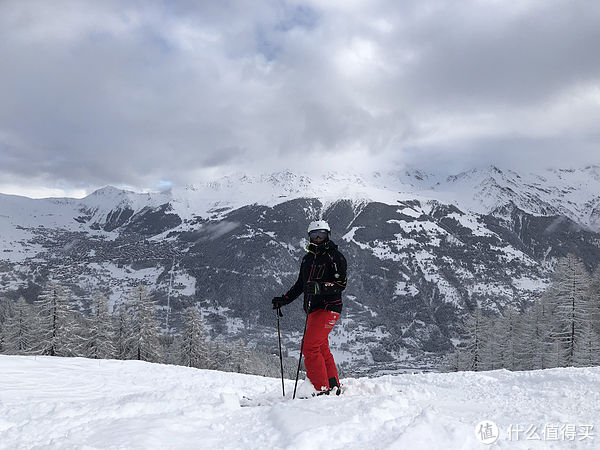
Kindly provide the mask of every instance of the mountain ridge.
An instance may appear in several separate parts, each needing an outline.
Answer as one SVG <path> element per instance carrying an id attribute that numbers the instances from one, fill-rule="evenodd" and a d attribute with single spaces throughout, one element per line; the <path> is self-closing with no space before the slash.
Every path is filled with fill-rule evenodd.
<path id="1" fill-rule="evenodd" d="M 155 193 L 135 193 L 108 187 L 80 199 L 56 199 L 38 200 L 0 195 L 0 278 L 3 282 L 0 295 L 15 298 L 22 294 L 31 302 L 48 279 L 62 280 L 85 309 L 93 289 L 103 290 L 115 306 L 126 300 L 128 290 L 141 281 L 153 288 L 162 322 L 177 329 L 180 311 L 191 304 L 201 307 L 212 336 L 240 336 L 255 346 L 270 346 L 265 336 L 272 320 L 268 300 L 286 291 L 296 279 L 298 263 L 307 244 L 305 228 L 310 220 L 325 218 L 333 227 L 333 237 L 349 260 L 349 280 L 343 316 L 332 337 L 332 345 L 354 371 L 365 365 L 379 369 L 397 364 L 431 365 L 433 360 L 449 350 L 459 337 L 462 320 L 477 306 L 493 314 L 500 314 L 507 308 L 523 309 L 547 287 L 555 260 L 571 251 L 583 259 L 589 270 L 600 263 L 600 236 L 593 220 L 599 210 L 597 167 L 575 171 L 548 171 L 544 176 L 519 174 L 494 167 L 484 170 L 476 169 L 446 180 L 423 172 L 381 172 L 365 176 L 332 173 L 315 177 L 285 172 L 253 177 L 240 174 L 217 185 L 212 182 Z M 297 344 L 294 333 L 301 332 L 302 312 L 296 302 L 290 306 L 290 327 L 283 338 L 292 348 Z"/>
<path id="2" fill-rule="evenodd" d="M 142 207 L 157 207 L 165 203 L 171 203 L 174 210 L 184 213 L 185 209 L 191 209 L 204 214 L 218 206 L 234 207 L 252 203 L 273 205 L 295 198 L 347 199 L 395 202 L 393 196 L 398 193 L 414 195 L 424 200 L 435 200 L 455 204 L 459 209 L 483 213 L 489 213 L 511 201 L 527 212 L 540 215 L 562 214 L 584 225 L 598 229 L 600 222 L 598 212 L 600 205 L 600 166 L 591 165 L 580 169 L 548 169 L 539 173 L 519 173 L 513 170 L 490 166 L 484 169 L 477 168 L 445 177 L 416 169 L 383 172 L 379 171 L 366 174 L 329 172 L 317 176 L 301 172 L 284 171 L 254 175 L 239 173 L 195 185 L 172 187 L 167 191 L 141 193 L 109 186 L 98 189 L 81 199 L 62 198 L 34 199 L 60 202 L 79 203 L 89 209 L 103 207 L 103 200 L 113 200 L 110 206 L 114 208 L 114 199 L 119 198 L 123 205 L 138 209 Z"/>

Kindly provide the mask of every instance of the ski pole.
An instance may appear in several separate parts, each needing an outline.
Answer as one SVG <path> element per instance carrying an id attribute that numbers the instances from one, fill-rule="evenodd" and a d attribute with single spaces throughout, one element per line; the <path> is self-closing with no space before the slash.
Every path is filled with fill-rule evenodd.
<path id="1" fill-rule="evenodd" d="M 285 397 L 284 375 L 283 368 L 282 351 L 281 340 L 280 323 L 280 319 L 283 315 L 279 307 L 278 307 L 276 313 L 277 311 L 277 321 L 278 335 L 279 347 L 279 351 L 281 370 L 282 388 L 283 396 Z"/>
<path id="2" fill-rule="evenodd" d="M 307 327 L 308 317 L 308 312 L 306 312 L 306 318 L 304 330 L 302 339 L 301 344 L 299 359 L 295 383 L 293 397 L 293 399 L 295 399 L 296 391 L 301 363 L 302 357 L 303 348 L 305 335 Z"/>

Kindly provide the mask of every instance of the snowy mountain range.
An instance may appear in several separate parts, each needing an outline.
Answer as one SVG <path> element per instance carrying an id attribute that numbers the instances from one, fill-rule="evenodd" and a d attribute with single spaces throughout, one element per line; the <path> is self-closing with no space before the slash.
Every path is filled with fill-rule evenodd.
<path id="1" fill-rule="evenodd" d="M 15 299 L 22 294 L 31 302 L 49 277 L 68 286 L 82 309 L 88 306 L 90 293 L 98 288 L 108 294 L 113 304 L 124 301 L 130 288 L 142 281 L 155 290 L 164 330 L 177 331 L 180 309 L 195 303 L 200 305 L 212 335 L 241 336 L 256 346 L 270 348 L 273 344 L 271 298 L 286 291 L 296 279 L 299 261 L 306 245 L 305 230 L 309 221 L 323 217 L 333 226 L 332 237 L 349 259 L 349 279 L 343 316 L 332 337 L 332 343 L 349 371 L 395 370 L 403 366 L 430 365 L 456 342 L 463 317 L 477 305 L 500 314 L 506 307 L 523 307 L 547 286 L 556 259 L 572 251 L 592 270 L 600 261 L 600 166 L 592 166 L 575 170 L 549 170 L 535 174 L 490 167 L 445 177 L 416 170 L 362 174 L 331 173 L 318 175 L 284 172 L 255 176 L 239 174 L 196 185 L 143 194 L 105 187 L 82 199 L 34 199 L 0 194 L 0 295 Z M 300 301 L 286 307 L 283 327 L 289 349 L 296 349 L 303 322 Z"/>

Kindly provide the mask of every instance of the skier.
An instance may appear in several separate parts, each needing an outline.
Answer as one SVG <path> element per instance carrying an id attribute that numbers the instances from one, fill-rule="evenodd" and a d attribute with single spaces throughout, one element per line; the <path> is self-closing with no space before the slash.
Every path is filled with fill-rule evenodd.
<path id="1" fill-rule="evenodd" d="M 334 359 L 329 348 L 328 336 L 340 316 L 342 309 L 342 300 L 341 293 L 345 289 L 347 280 L 347 262 L 335 243 L 330 240 L 330 227 L 326 221 L 321 220 L 310 223 L 308 227 L 309 244 L 305 255 L 302 260 L 297 281 L 287 293 L 280 297 L 274 297 L 272 301 L 274 310 L 290 303 L 297 298 L 300 294 L 304 293 L 304 309 L 307 314 L 307 322 L 303 345 L 303 351 L 307 376 L 316 390 L 316 395 L 328 394 L 333 390 L 338 396 L 340 392 L 338 374 Z"/>

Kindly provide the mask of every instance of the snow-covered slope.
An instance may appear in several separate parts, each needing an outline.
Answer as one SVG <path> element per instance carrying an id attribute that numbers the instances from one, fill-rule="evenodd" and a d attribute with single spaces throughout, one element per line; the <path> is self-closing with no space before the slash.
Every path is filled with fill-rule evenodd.
<path id="1" fill-rule="evenodd" d="M 35 199 L 11 195 L 0 194 L 0 203 L 2 207 L 1 218 L 5 219 L 5 223 L 26 227 L 34 227 L 61 228 L 71 230 L 83 230 L 89 228 L 82 225 L 85 221 L 76 219 L 83 215 L 87 215 L 85 222 L 100 223 L 105 222 L 108 215 L 115 210 L 129 208 L 138 211 L 146 207 L 155 207 L 170 200 L 163 193 L 140 194 L 107 186 L 94 192 L 83 199 L 61 198 Z"/>
<path id="2" fill-rule="evenodd" d="M 600 166 L 590 166 L 580 169 L 547 170 L 539 173 L 518 173 L 513 170 L 501 169 L 493 166 L 485 169 L 474 169 L 445 179 L 432 187 L 436 193 L 432 195 L 440 200 L 456 204 L 461 209 L 484 213 L 490 213 L 509 203 L 513 203 L 522 210 L 539 216 L 563 215 L 580 224 L 600 231 Z"/>
<path id="3" fill-rule="evenodd" d="M 32 243 L 36 229 L 59 230 L 85 233 L 89 235 L 110 239 L 116 237 L 112 230 L 102 229 L 97 224 L 106 225 L 107 221 L 121 211 L 130 210 L 132 215 L 146 208 L 153 208 L 169 201 L 163 194 L 141 194 L 125 191 L 110 186 L 98 190 L 83 199 L 60 198 L 34 199 L 11 195 L 0 194 L 0 251 L 4 260 L 20 262 L 29 257 L 33 257 L 41 250 L 41 246 Z"/>
<path id="4" fill-rule="evenodd" d="M 253 176 L 238 174 L 227 176 L 217 180 L 181 188 L 174 188 L 169 191 L 173 211 L 183 218 L 190 218 L 195 215 L 215 217 L 214 213 L 222 213 L 242 206 L 254 204 L 273 206 L 296 198 L 318 198 L 325 206 L 341 199 L 348 199 L 356 202 L 375 201 L 391 204 L 395 204 L 399 199 L 414 198 L 421 182 L 409 173 L 400 178 L 398 173 L 350 174 L 333 172 L 322 175 L 286 172 L 268 174 Z"/>
<path id="5" fill-rule="evenodd" d="M 512 373 L 504 370 L 480 373 L 465 372 L 448 374 L 425 373 L 342 380 L 347 389 L 342 396 L 264 402 L 262 406 L 240 407 L 241 395 L 276 399 L 281 386 L 280 380 L 260 377 L 130 361 L 115 361 L 44 357 L 0 356 L 0 449 L 41 448 L 160 448 L 183 449 L 197 448 L 254 449 L 279 448 L 302 449 L 475 449 L 486 448 L 480 443 L 478 423 L 498 425 L 497 448 L 535 449 L 598 448 L 598 432 L 600 413 L 600 368 L 574 368 Z M 293 388 L 293 380 L 286 380 L 288 398 Z"/>

